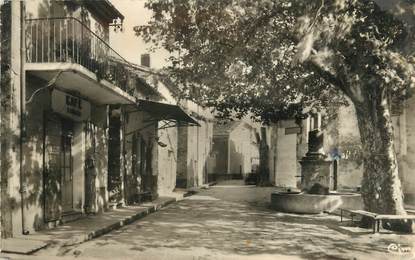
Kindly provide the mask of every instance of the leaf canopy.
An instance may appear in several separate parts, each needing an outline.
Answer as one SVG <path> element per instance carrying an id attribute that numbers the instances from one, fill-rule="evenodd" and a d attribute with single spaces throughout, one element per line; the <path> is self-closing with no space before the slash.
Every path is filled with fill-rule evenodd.
<path id="1" fill-rule="evenodd" d="M 362 94 L 375 86 L 385 88 L 398 96 L 406 94 L 415 80 L 411 50 L 415 50 L 408 47 L 408 33 L 412 27 L 381 8 L 374 1 L 340 0 L 264 0 L 260 1 L 244 0 L 149 0 L 145 6 L 154 12 L 151 21 L 146 25 L 135 27 L 136 33 L 155 46 L 167 49 L 172 54 L 169 58 L 170 64 L 166 69 L 171 79 L 181 87 L 181 96 L 215 108 L 221 116 L 254 114 L 266 122 L 303 115 L 305 107 L 321 108 L 346 104 L 349 99 L 356 105 L 363 101 Z"/>

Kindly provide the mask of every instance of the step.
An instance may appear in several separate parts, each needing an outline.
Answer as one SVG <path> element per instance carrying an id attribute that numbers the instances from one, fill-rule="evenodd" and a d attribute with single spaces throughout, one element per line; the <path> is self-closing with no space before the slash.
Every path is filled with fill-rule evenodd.
<path id="1" fill-rule="evenodd" d="M 63 224 L 78 220 L 84 217 L 85 215 L 81 212 L 74 211 L 72 212 L 67 212 L 62 214 L 62 216 L 61 223 Z"/>
<path id="2" fill-rule="evenodd" d="M 122 202 L 109 202 L 108 205 L 108 209 L 116 209 L 118 208 L 123 207 L 124 203 Z"/>

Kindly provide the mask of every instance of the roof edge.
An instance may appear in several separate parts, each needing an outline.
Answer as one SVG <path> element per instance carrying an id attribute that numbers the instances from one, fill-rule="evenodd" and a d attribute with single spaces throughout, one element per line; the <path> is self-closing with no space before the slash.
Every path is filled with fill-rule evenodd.
<path id="1" fill-rule="evenodd" d="M 124 20 L 125 18 L 123 14 L 108 0 L 94 1 L 88 0 L 84 0 L 85 5 L 89 8 L 95 11 L 100 15 L 106 20 L 111 21 L 115 19 L 119 19 Z"/>

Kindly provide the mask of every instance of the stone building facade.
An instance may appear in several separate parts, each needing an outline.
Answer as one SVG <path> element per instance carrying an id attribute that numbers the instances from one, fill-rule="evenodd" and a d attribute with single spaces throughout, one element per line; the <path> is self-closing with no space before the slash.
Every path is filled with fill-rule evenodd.
<path id="1" fill-rule="evenodd" d="M 360 185 L 363 174 L 363 167 L 360 136 L 354 109 L 353 105 L 349 105 L 351 106 L 338 108 L 337 118 L 332 122 L 326 126 L 327 136 L 330 137 L 325 143 L 325 149 L 337 165 L 337 181 L 340 189 L 357 189 Z M 413 148 L 415 144 L 415 139 L 412 133 L 415 126 L 415 116 L 408 112 L 415 107 L 415 99 L 412 97 L 401 104 L 402 110 L 395 110 L 392 116 L 392 120 L 394 129 L 395 145 L 395 150 L 398 161 L 399 173 L 402 183 L 405 195 L 408 202 L 414 203 L 414 199 L 415 177 L 413 163 L 415 159 L 415 153 Z M 332 158 L 334 154 L 339 154 L 337 159 Z"/>
<path id="2" fill-rule="evenodd" d="M 207 172 L 208 158 L 211 151 L 213 130 L 213 116 L 209 108 L 203 107 L 189 100 L 185 100 L 177 98 L 177 94 L 178 89 L 169 79 L 145 65 L 150 63 L 150 57 L 145 55 L 146 64 L 138 65 L 133 65 L 143 80 L 152 85 L 159 95 L 157 99 L 153 97 L 152 100 L 157 100 L 160 104 L 164 104 L 165 108 L 161 108 L 165 114 L 177 114 L 176 123 L 159 121 L 157 136 L 157 157 L 158 163 L 155 164 L 155 169 L 158 173 L 157 181 L 159 182 L 157 193 L 167 195 L 174 191 L 175 187 L 184 189 L 198 187 L 207 183 Z M 184 110 L 180 113 L 170 110 L 175 107 L 179 107 Z"/>
<path id="3" fill-rule="evenodd" d="M 212 149 L 213 131 L 213 116 L 210 112 L 209 109 L 203 108 L 192 102 L 187 101 L 185 106 L 198 122 L 200 126 L 196 127 L 178 128 L 178 151 L 177 172 L 176 187 L 181 188 L 187 188 L 198 187 L 208 182 L 208 169 L 209 157 Z"/>
<path id="4" fill-rule="evenodd" d="M 107 136 L 108 116 L 108 105 L 112 103 L 135 103 L 134 99 L 125 86 L 102 71 L 102 80 L 93 71 L 98 67 L 110 69 L 110 63 L 102 60 L 106 55 L 97 51 L 115 52 L 107 45 L 109 25 L 114 19 L 123 19 L 122 15 L 108 2 L 104 2 L 97 6 L 82 5 L 75 2 L 49 1 L 11 1 L 4 4 L 2 15 L 10 18 L 11 22 L 8 28 L 3 27 L 10 40 L 11 80 L 6 84 L 2 84 L 2 88 L 14 90 L 10 95 L 10 104 L 15 107 L 9 114 L 17 124 L 1 127 L 20 132 L 9 146 L 8 140 L 2 139 L 5 151 L 12 156 L 2 156 L 2 163 L 13 157 L 19 159 L 10 162 L 9 167 L 2 168 L 2 215 L 4 236 L 29 233 L 41 228 L 56 225 L 64 218 L 70 218 L 90 211 L 99 212 L 105 208 L 107 192 L 106 188 L 108 140 Z M 104 15 L 97 9 L 104 9 L 108 12 Z M 7 138 L 7 131 L 2 137 Z M 81 37 L 80 31 L 85 32 Z"/>
<path id="5" fill-rule="evenodd" d="M 241 120 L 225 123 L 216 123 L 213 130 L 213 141 L 212 152 L 209 161 L 209 171 L 210 179 L 215 180 L 223 178 L 227 179 L 234 178 L 243 178 L 248 175 L 248 174 L 257 170 L 259 163 L 259 146 L 257 138 L 258 126 L 252 122 L 246 122 Z"/>
<path id="6" fill-rule="evenodd" d="M 198 124 L 176 104 L 168 105 L 163 103 L 163 95 L 157 89 L 157 85 L 143 77 L 138 70 L 111 48 L 109 38 L 109 31 L 114 22 L 120 23 L 124 17 L 108 0 L 98 1 L 71 1 L 33 0 L 29 1 L 7 1 L 2 7 L 2 33 L 5 39 L 10 39 L 1 48 L 2 59 L 1 156 L 1 202 L 2 236 L 9 237 L 32 232 L 57 225 L 66 220 L 72 220 L 90 213 L 96 214 L 106 210 L 111 206 L 135 203 L 146 193 L 152 198 L 171 192 L 175 189 L 177 152 L 177 124 L 186 127 L 190 123 Z M 173 128 L 165 128 L 166 122 L 172 123 Z"/>
<path id="7" fill-rule="evenodd" d="M 300 135 L 306 131 L 293 120 L 282 120 L 271 125 L 267 129 L 268 138 L 267 142 L 270 146 L 269 155 L 270 183 L 275 186 L 281 187 L 294 188 L 299 186 L 301 170 L 299 162 L 300 159 L 303 155 L 303 150 L 301 144 L 301 140 L 308 137 Z"/>

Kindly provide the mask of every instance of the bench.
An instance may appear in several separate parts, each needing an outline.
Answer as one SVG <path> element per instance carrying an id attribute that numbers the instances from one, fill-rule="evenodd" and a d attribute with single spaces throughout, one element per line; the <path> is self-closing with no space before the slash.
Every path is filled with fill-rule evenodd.
<path id="1" fill-rule="evenodd" d="M 378 214 L 362 210 L 358 210 L 340 209 L 340 214 L 341 220 L 340 218 L 341 223 L 343 221 L 344 213 L 348 213 L 350 215 L 352 223 L 354 223 L 354 216 L 363 216 L 368 218 L 372 220 L 373 233 L 379 232 L 380 228 L 380 225 L 383 220 L 403 220 L 408 219 L 415 220 L 415 215 L 398 215 Z M 412 210 L 409 210 L 408 213 L 413 212 Z"/>
<path id="2" fill-rule="evenodd" d="M 344 209 L 340 209 L 341 217 L 341 222 L 343 221 L 343 217 L 345 212 L 349 213 L 352 223 L 354 223 L 354 217 L 357 216 L 361 216 L 366 217 L 372 220 L 373 233 L 377 232 L 376 231 L 376 218 L 377 214 L 370 212 L 362 210 L 354 210 Z"/>
<path id="3" fill-rule="evenodd" d="M 373 219 L 376 217 L 376 214 L 371 212 L 360 210 L 342 209 L 341 207 L 340 212 L 340 216 L 341 220 L 340 221 L 342 222 L 345 215 L 344 213 L 348 213 L 351 218 L 352 222 L 354 222 L 354 216 L 360 215 L 361 216 L 365 216 L 370 218 Z"/>
<path id="4" fill-rule="evenodd" d="M 406 209 L 406 212 L 411 215 L 415 215 L 415 210 L 411 209 Z"/>
<path id="5" fill-rule="evenodd" d="M 415 220 L 415 215 L 394 215 L 382 214 L 378 214 L 376 217 L 375 222 L 376 220 L 377 232 L 381 231 L 380 230 L 380 225 L 383 220 Z"/>

